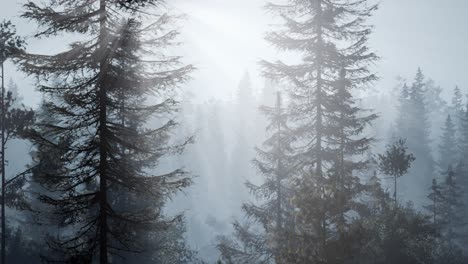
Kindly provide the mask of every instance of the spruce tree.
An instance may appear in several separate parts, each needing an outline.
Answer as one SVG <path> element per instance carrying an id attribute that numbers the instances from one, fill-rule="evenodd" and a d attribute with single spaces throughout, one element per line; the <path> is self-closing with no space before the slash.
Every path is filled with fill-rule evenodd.
<path id="1" fill-rule="evenodd" d="M 419 160 L 414 165 L 415 171 L 415 179 L 419 180 L 419 182 L 430 183 L 431 176 L 434 168 L 429 143 L 430 130 L 430 125 L 427 114 L 427 110 L 424 93 L 426 88 L 425 79 L 421 69 L 419 67 L 414 80 L 414 81 L 410 89 L 411 108 L 409 114 L 412 119 L 409 134 L 407 138 L 408 147 Z"/>
<path id="2" fill-rule="evenodd" d="M 178 32 L 169 28 L 174 18 L 165 13 L 159 1 L 79 0 L 75 1 L 51 1 L 41 4 L 26 2 L 22 16 L 38 23 L 41 28 L 36 37 L 48 37 L 64 33 L 82 34 L 86 39 L 72 43 L 68 50 L 54 55 L 25 54 L 21 59 L 21 66 L 26 73 L 36 76 L 39 89 L 47 95 L 47 110 L 58 122 L 54 124 L 38 124 L 34 138 L 36 146 L 48 146 L 57 151 L 65 151 L 61 158 L 63 169 L 46 176 L 44 187 L 55 195 L 44 194 L 39 198 L 52 209 L 51 217 L 63 228 L 68 230 L 58 237 L 51 237 L 47 244 L 66 261 L 87 262 L 99 259 L 99 263 L 108 263 L 122 252 L 140 252 L 146 250 L 138 239 L 142 232 L 155 232 L 171 226 L 173 219 L 164 217 L 160 206 L 175 192 L 187 186 L 191 182 L 184 170 L 176 169 L 170 171 L 154 170 L 164 156 L 180 153 L 187 142 L 176 144 L 170 143 L 170 132 L 177 124 L 173 120 L 173 115 L 178 106 L 174 93 L 176 87 L 185 81 L 193 67 L 182 65 L 178 56 L 166 56 L 161 50 L 173 44 Z M 125 206 L 119 207 L 113 201 L 118 194 L 130 198 Z M 142 16 L 156 10 L 151 16 L 156 21 L 148 25 L 142 25 Z M 149 126 L 146 122 L 151 117 L 158 117 L 155 125 Z M 69 146 L 60 143 L 60 138 L 72 141 Z M 141 12 L 144 4 L 154 8 Z"/>
<path id="3" fill-rule="evenodd" d="M 455 256 L 464 245 L 463 235 L 467 233 L 463 231 L 467 225 L 466 216 L 463 214 L 467 211 L 464 208 L 465 205 L 463 201 L 463 192 L 457 181 L 457 177 L 456 173 L 450 165 L 445 173 L 446 175 L 442 190 L 443 203 L 441 207 L 441 213 L 442 217 L 441 224 L 441 233 L 443 246 L 446 247 L 450 256 Z"/>
<path id="4" fill-rule="evenodd" d="M 336 224 L 343 221 L 336 215 L 346 215 L 352 200 L 358 196 L 357 190 L 359 183 L 353 171 L 366 163 L 359 161 L 361 152 L 366 150 L 370 139 L 362 136 L 362 128 L 371 117 L 362 117 L 363 112 L 353 104 L 353 98 L 341 98 L 337 95 L 352 93 L 353 89 L 367 85 L 376 79 L 367 66 L 378 58 L 367 46 L 367 40 L 372 28 L 366 24 L 366 20 L 377 7 L 361 0 L 354 1 L 292 0 L 280 4 L 268 3 L 267 8 L 280 16 L 283 22 L 279 29 L 267 35 L 267 39 L 280 50 L 297 52 L 300 56 L 300 63 L 289 64 L 282 61 L 270 62 L 263 62 L 265 77 L 279 80 L 285 83 L 291 100 L 289 110 L 292 132 L 296 140 L 293 145 L 299 165 L 297 170 L 294 203 L 297 208 L 296 227 L 298 231 L 294 240 L 298 243 L 290 249 L 296 263 L 305 263 L 317 261 L 339 261 L 347 256 L 333 253 L 329 243 L 337 237 L 335 228 Z M 339 178 L 340 150 L 346 149 L 344 162 L 347 188 L 352 188 L 340 205 L 334 207 L 340 200 L 334 180 Z M 343 126 L 344 136 L 337 136 L 336 124 Z M 346 120 L 339 120 L 343 113 Z M 344 89 L 346 93 L 339 93 L 340 89 Z M 338 139 L 345 139 L 344 143 Z"/>
<path id="5" fill-rule="evenodd" d="M 456 86 L 453 91 L 453 94 L 451 103 L 453 104 L 451 106 L 452 114 L 458 119 L 456 120 L 457 122 L 460 117 L 461 119 L 461 115 L 463 112 L 463 97 L 461 92 L 458 86 Z"/>
<path id="6" fill-rule="evenodd" d="M 396 136 L 401 135 L 399 136 L 404 136 L 408 135 L 410 131 L 409 130 L 411 122 L 411 116 L 407 114 L 409 113 L 411 108 L 409 88 L 406 83 L 402 86 L 398 99 L 398 114 L 396 122 Z"/>
<path id="7" fill-rule="evenodd" d="M 459 154 L 457 150 L 456 133 L 456 128 L 454 123 L 450 115 L 448 115 L 445 122 L 444 126 L 442 129 L 442 133 L 439 148 L 439 160 L 438 164 L 441 171 L 445 171 L 449 167 L 454 167 L 458 161 Z"/>
<path id="8" fill-rule="evenodd" d="M 428 205 L 424 207 L 428 210 L 432 216 L 432 220 L 434 227 L 438 228 L 440 225 L 442 214 L 442 208 L 444 200 L 444 198 L 442 192 L 442 186 L 438 183 L 436 179 L 433 179 L 429 194 L 428 195 L 428 199 L 432 202 Z"/>
<path id="9" fill-rule="evenodd" d="M 24 39 L 16 35 L 16 27 L 9 21 L 3 21 L 0 25 L 0 56 L 1 78 L 1 100 L 0 104 L 1 108 L 0 118 L 1 130 L 1 140 L 0 144 L 1 148 L 1 182 L 2 186 L 1 193 L 1 250 L 1 263 L 6 263 L 6 219 L 5 212 L 7 186 L 5 166 L 5 147 L 7 139 L 5 134 L 6 128 L 6 124 L 8 121 L 6 116 L 7 112 L 6 105 L 5 76 L 5 72 L 4 67 L 7 60 L 12 58 L 23 50 L 25 45 Z"/>
<path id="10" fill-rule="evenodd" d="M 468 109 L 466 105 L 461 118 L 460 125 L 459 133 L 458 148 L 454 151 L 458 151 L 460 155 L 458 161 L 457 165 L 455 169 L 457 177 L 457 181 L 462 191 L 462 201 L 468 201 L 468 166 L 468 162 L 465 157 L 468 157 Z M 468 243 L 468 228 L 464 228 L 466 229 L 462 231 L 465 237 L 464 239 L 464 243 Z M 468 210 L 463 210 L 464 219 L 468 219 Z M 465 254 L 468 254 L 468 250 L 465 250 Z"/>
<path id="11" fill-rule="evenodd" d="M 255 134 L 251 133 L 255 130 L 255 121 L 257 114 L 254 94 L 250 75 L 246 72 L 239 83 L 234 104 L 233 128 L 234 136 L 233 140 L 234 144 L 231 152 L 229 165 L 230 179 L 230 187 L 233 195 L 228 199 L 245 199 L 249 196 L 244 185 L 245 181 L 251 180 L 255 175 L 255 171 L 249 162 L 254 158 L 255 154 L 252 147 L 255 143 Z"/>
<path id="12" fill-rule="evenodd" d="M 290 242 L 286 238 L 292 231 L 291 191 L 289 183 L 294 164 L 291 145 L 292 140 L 290 130 L 287 123 L 288 116 L 281 99 L 280 93 L 278 93 L 276 103 L 274 107 L 261 106 L 261 110 L 269 122 L 266 129 L 270 137 L 263 144 L 263 148 L 256 148 L 257 157 L 252 161 L 263 179 L 261 185 L 249 181 L 246 185 L 258 202 L 244 203 L 242 209 L 246 215 L 253 223 L 243 225 L 237 221 L 234 225 L 236 241 L 225 238 L 221 240 L 218 246 L 222 254 L 223 259 L 237 263 L 269 263 L 273 261 L 277 263 L 287 263 L 286 243 Z"/>
<path id="13" fill-rule="evenodd" d="M 416 160 L 411 168 L 409 172 L 409 177 L 403 178 L 403 187 L 402 192 L 407 200 L 411 200 L 420 206 L 420 202 L 424 200 L 426 191 L 431 185 L 431 181 L 434 177 L 435 164 L 432 155 L 430 144 L 430 131 L 431 125 L 428 118 L 428 113 L 426 97 L 426 88 L 427 90 L 426 79 L 419 67 L 411 87 L 405 86 L 401 90 L 399 110 L 397 120 L 397 128 L 396 137 L 406 139 L 406 143 L 410 152 L 414 154 Z M 416 184 L 424 188 L 418 191 L 408 190 L 406 186 L 416 186 Z"/>
<path id="14" fill-rule="evenodd" d="M 352 210 L 359 211 L 356 198 L 363 190 L 365 186 L 361 183 L 357 173 L 367 168 L 369 160 L 364 154 L 368 151 L 374 138 L 361 135 L 364 130 L 373 120 L 378 117 L 374 114 L 367 114 L 361 109 L 357 105 L 356 101 L 351 94 L 349 86 L 353 83 L 347 78 L 348 74 L 344 68 L 340 72 L 340 78 L 336 83 L 336 90 L 334 91 L 332 104 L 328 107 L 335 113 L 329 117 L 330 133 L 327 137 L 327 140 L 332 149 L 331 153 L 334 158 L 333 163 L 329 172 L 329 180 L 332 187 L 331 192 L 335 198 L 333 206 L 335 211 L 332 211 L 334 219 L 331 223 L 337 226 L 339 235 L 343 236 L 349 223 L 346 219 L 345 213 Z"/>

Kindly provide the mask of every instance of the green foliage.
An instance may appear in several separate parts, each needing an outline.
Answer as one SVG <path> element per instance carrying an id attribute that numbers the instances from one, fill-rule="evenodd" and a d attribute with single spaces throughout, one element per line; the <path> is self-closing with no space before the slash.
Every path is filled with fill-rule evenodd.
<path id="1" fill-rule="evenodd" d="M 408 148 L 406 145 L 406 140 L 400 139 L 393 144 L 388 146 L 384 154 L 378 154 L 378 166 L 380 170 L 386 175 L 397 177 L 400 177 L 407 173 L 410 167 L 412 162 L 416 159 L 412 153 L 408 153 Z"/>

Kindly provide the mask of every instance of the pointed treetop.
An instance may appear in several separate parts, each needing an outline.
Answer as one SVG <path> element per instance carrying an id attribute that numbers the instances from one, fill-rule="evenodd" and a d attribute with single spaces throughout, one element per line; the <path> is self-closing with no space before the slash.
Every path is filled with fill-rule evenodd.
<path id="1" fill-rule="evenodd" d="M 413 86 L 413 88 L 422 88 L 422 85 L 423 87 L 425 77 L 421 69 L 422 68 L 418 68 L 414 81 Z"/>
<path id="2" fill-rule="evenodd" d="M 446 119 L 446 124 L 451 124 L 452 122 L 451 116 L 449 113 Z"/>
<path id="3" fill-rule="evenodd" d="M 452 105 L 452 106 L 456 112 L 458 112 L 462 111 L 462 95 L 460 90 L 458 86 L 455 86 L 455 88 L 453 92 Z"/>
<path id="4" fill-rule="evenodd" d="M 409 88 L 407 84 L 408 83 L 404 83 L 403 87 L 402 88 L 402 93 L 408 95 L 409 93 Z"/>
<path id="5" fill-rule="evenodd" d="M 239 83 L 238 88 L 236 92 L 236 98 L 235 98 L 237 102 L 238 103 L 242 105 L 250 106 L 254 104 L 254 97 L 251 80 L 250 75 L 248 71 L 246 71 L 243 76 L 240 82 Z"/>
<path id="6" fill-rule="evenodd" d="M 454 184 L 455 183 L 455 179 L 454 178 L 455 174 L 452 168 L 452 165 L 449 165 L 447 171 L 447 173 L 446 184 L 450 186 Z"/>

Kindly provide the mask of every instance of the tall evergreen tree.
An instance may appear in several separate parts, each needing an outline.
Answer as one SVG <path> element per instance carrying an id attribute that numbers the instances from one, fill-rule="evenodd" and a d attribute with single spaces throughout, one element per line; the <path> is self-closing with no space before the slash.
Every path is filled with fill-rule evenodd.
<path id="1" fill-rule="evenodd" d="M 454 123 L 450 115 L 448 115 L 445 122 L 444 126 L 442 129 L 442 133 L 439 148 L 439 160 L 438 164 L 441 171 L 445 171 L 449 167 L 454 167 L 458 161 L 459 153 L 458 155 L 456 137 L 456 128 Z"/>
<path id="2" fill-rule="evenodd" d="M 1 140 L 0 144 L 1 150 L 1 184 L 2 182 L 1 196 L 1 252 L 0 250 L 1 263 L 6 264 L 6 213 L 5 209 L 6 205 L 6 188 L 7 186 L 5 166 L 5 147 L 6 141 L 5 134 L 7 118 L 6 116 L 7 112 L 6 107 L 5 74 L 4 67 L 7 60 L 22 51 L 25 45 L 24 39 L 16 35 L 16 27 L 9 21 L 3 21 L 0 25 L 0 55 L 1 77 L 1 103 L 0 101 L 1 111 L 0 121 L 1 127 Z"/>
<path id="3" fill-rule="evenodd" d="M 409 177 L 404 178 L 402 186 L 406 188 L 401 190 L 407 200 L 411 200 L 420 206 L 425 197 L 426 190 L 431 186 L 431 180 L 435 177 L 433 175 L 435 167 L 430 145 L 430 123 L 428 119 L 428 110 L 426 104 L 426 81 L 421 69 L 418 69 L 413 83 L 410 87 L 404 86 L 401 91 L 399 110 L 397 121 L 397 127 L 396 136 L 405 139 L 409 150 L 417 158 L 409 172 Z M 424 187 L 420 190 L 415 190 L 409 191 L 406 186 L 419 186 Z"/>
<path id="4" fill-rule="evenodd" d="M 396 136 L 401 135 L 408 135 L 411 121 L 411 117 L 406 113 L 409 113 L 411 108 L 410 99 L 410 93 L 409 88 L 406 83 L 402 85 L 398 99 L 398 114 L 396 122 L 396 128 L 397 128 L 395 137 Z"/>
<path id="5" fill-rule="evenodd" d="M 463 235 L 467 235 L 464 229 L 467 225 L 467 217 L 463 214 L 467 211 L 464 208 L 463 195 L 462 190 L 458 184 L 455 172 L 450 165 L 445 173 L 446 175 L 442 190 L 443 203 L 441 207 L 441 213 L 442 217 L 441 224 L 441 228 L 442 241 L 447 249 L 450 256 L 455 256 L 461 248 L 465 245 L 462 241 Z"/>
<path id="6" fill-rule="evenodd" d="M 451 103 L 452 113 L 453 114 L 458 118 L 461 118 L 460 114 L 464 113 L 463 112 L 463 97 L 461 92 L 458 86 L 456 86 L 453 91 L 452 99 Z"/>
<path id="7" fill-rule="evenodd" d="M 353 104 L 353 99 L 347 95 L 355 88 L 364 86 L 377 79 L 369 70 L 368 65 L 376 60 L 377 56 L 368 49 L 367 40 L 372 28 L 364 23 L 377 7 L 361 0 L 352 1 L 294 0 L 279 4 L 269 3 L 267 8 L 280 16 L 284 22 L 279 30 L 267 34 L 267 40 L 281 50 L 298 52 L 301 56 L 298 64 L 288 64 L 282 61 L 270 62 L 263 62 L 265 77 L 278 79 L 287 83 L 291 101 L 289 111 L 292 132 L 296 140 L 293 146 L 300 165 L 297 171 L 295 202 L 297 209 L 297 244 L 290 248 L 295 263 L 304 263 L 345 259 L 347 255 L 334 254 L 329 246 L 337 236 L 334 226 L 343 221 L 338 216 L 347 214 L 352 200 L 358 196 L 357 192 L 359 183 L 353 171 L 366 163 L 359 161 L 361 152 L 366 150 L 370 139 L 362 136 L 362 127 L 374 117 L 362 117 L 363 112 Z M 335 206 L 341 199 L 334 180 L 341 177 L 349 192 L 339 206 Z M 340 156 L 343 152 L 346 160 L 340 162 Z M 345 170 L 340 172 L 340 163 Z"/>
<path id="8" fill-rule="evenodd" d="M 431 202 L 431 204 L 424 207 L 430 212 L 433 221 L 433 225 L 437 228 L 439 225 L 441 220 L 440 219 L 442 216 L 442 205 L 444 197 L 443 198 L 442 190 L 442 186 L 438 183 L 436 179 L 433 179 L 431 188 L 428 197 Z"/>
<path id="9" fill-rule="evenodd" d="M 334 114 L 329 117 L 330 133 L 327 137 L 327 140 L 332 149 L 331 153 L 334 158 L 332 167 L 328 172 L 333 195 L 335 199 L 333 206 L 335 210 L 333 213 L 336 220 L 332 221 L 332 224 L 336 225 L 340 236 L 343 236 L 347 228 L 348 221 L 344 218 L 346 213 L 352 210 L 359 211 L 358 207 L 356 197 L 360 195 L 364 188 L 360 181 L 357 172 L 367 168 L 369 160 L 364 154 L 368 151 L 373 138 L 361 135 L 366 127 L 377 117 L 374 113 L 366 115 L 364 110 L 358 107 L 356 101 L 351 94 L 350 85 L 353 83 L 348 79 L 346 70 L 342 68 L 339 79 L 336 83 L 336 90 L 334 91 L 332 104 L 328 108 L 334 110 Z"/>
<path id="10" fill-rule="evenodd" d="M 457 165 L 455 169 L 457 177 L 457 181 L 462 191 L 462 201 L 468 201 L 468 191 L 467 193 L 468 187 L 468 162 L 465 157 L 468 157 L 468 110 L 467 105 L 463 111 L 462 117 L 460 123 L 459 135 L 458 146 L 460 148 L 454 151 L 459 151 L 460 155 Z M 468 229 L 467 227 L 463 232 L 467 237 L 464 241 L 464 243 L 468 243 Z M 468 220 L 468 210 L 464 210 L 464 218 Z M 468 254 L 468 250 L 465 250 L 465 254 Z"/>
<path id="11" fill-rule="evenodd" d="M 291 179 L 290 176 L 294 165 L 291 146 L 292 138 L 287 122 L 288 115 L 282 104 L 280 93 L 278 93 L 276 103 L 274 107 L 261 106 L 261 110 L 267 118 L 269 123 L 266 129 L 270 137 L 263 144 L 264 148 L 256 148 L 257 156 L 253 162 L 259 173 L 263 178 L 263 182 L 259 185 L 249 181 L 246 186 L 257 199 L 257 203 L 245 203 L 242 208 L 248 218 L 254 222 L 250 225 L 242 225 L 237 221 L 234 225 L 237 242 L 223 238 L 218 246 L 224 259 L 236 263 L 269 263 L 273 261 L 277 263 L 285 263 L 287 257 L 286 246 L 280 241 L 290 233 L 292 228 L 291 191 L 288 183 Z M 262 229 L 255 228 L 258 224 Z"/>
<path id="12" fill-rule="evenodd" d="M 44 188 L 59 195 L 43 194 L 40 199 L 52 209 L 51 217 L 67 230 L 59 237 L 50 238 L 48 244 L 68 261 L 87 262 L 98 258 L 100 263 L 110 263 L 110 259 L 122 252 L 141 252 L 145 249 L 138 239 L 142 232 L 154 232 L 169 227 L 174 221 L 163 216 L 160 206 L 175 192 L 188 185 L 190 181 L 185 171 L 178 169 L 164 172 L 152 170 L 164 156 L 180 153 L 186 143 L 170 144 L 170 132 L 176 125 L 172 117 L 177 105 L 173 92 L 176 87 L 187 79 L 187 75 L 194 67 L 181 65 L 179 57 L 167 56 L 159 50 L 173 44 L 177 31 L 168 29 L 173 18 L 165 13 L 158 1 L 81 0 L 77 1 L 51 1 L 41 4 L 26 2 L 23 16 L 38 23 L 42 29 L 35 36 L 46 37 L 67 32 L 82 34 L 87 40 L 72 43 L 67 51 L 53 55 L 24 54 L 21 63 L 24 72 L 37 76 L 39 89 L 50 97 L 46 104 L 47 110 L 59 121 L 55 124 L 39 124 L 34 135 L 35 144 L 65 151 L 62 157 L 64 169 L 47 176 Z M 158 11 L 152 15 L 156 22 L 145 26 L 140 22 L 143 15 L 141 8 L 145 3 Z M 123 208 L 113 203 L 117 194 L 132 197 Z M 158 117 L 157 127 L 151 127 L 145 122 L 152 116 Z M 71 146 L 64 146 L 56 140 L 64 138 L 72 141 Z"/>
<path id="13" fill-rule="evenodd" d="M 434 230 L 438 233 L 434 241 L 433 255 L 436 263 L 448 263 L 452 264 L 465 263 L 467 259 L 463 254 L 462 248 L 466 240 L 464 227 L 466 226 L 465 213 L 462 190 L 457 182 L 456 171 L 450 166 L 442 174 L 444 179 L 441 184 L 434 180 L 428 197 L 431 203 L 424 207 L 431 213 Z"/>

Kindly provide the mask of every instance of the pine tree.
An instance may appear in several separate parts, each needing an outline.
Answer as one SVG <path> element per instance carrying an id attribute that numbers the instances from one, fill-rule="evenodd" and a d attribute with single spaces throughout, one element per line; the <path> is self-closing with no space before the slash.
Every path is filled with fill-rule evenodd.
<path id="1" fill-rule="evenodd" d="M 441 232 L 443 244 L 447 248 L 449 255 L 453 256 L 462 248 L 464 244 L 461 239 L 463 234 L 463 229 L 467 225 L 465 216 L 463 214 L 465 213 L 464 206 L 462 189 L 460 187 L 457 181 L 457 177 L 454 171 L 450 165 L 446 172 L 446 176 L 442 191 L 443 203 L 441 207 L 441 213 L 442 217 L 441 224 Z"/>
<path id="2" fill-rule="evenodd" d="M 418 170 L 415 175 L 418 180 L 422 180 L 422 182 L 430 182 L 426 179 L 433 174 L 433 162 L 429 145 L 429 132 L 430 125 L 428 119 L 424 93 L 426 88 L 425 82 L 425 78 L 420 68 L 419 67 L 410 90 L 410 95 L 412 107 L 411 112 L 409 113 L 412 118 L 412 123 L 410 127 L 410 134 L 407 139 L 408 147 L 419 160 L 415 163 L 415 169 Z"/>
<path id="3" fill-rule="evenodd" d="M 461 118 L 461 116 L 459 116 L 463 111 L 463 101 L 462 103 L 463 98 L 462 94 L 458 86 L 457 85 L 454 89 L 453 93 L 452 102 L 451 109 L 452 107 L 452 114 L 454 114 L 457 118 Z"/>
<path id="4" fill-rule="evenodd" d="M 12 80 L 14 79 L 10 79 L 7 86 L 7 90 L 9 93 L 10 91 L 13 99 L 14 97 L 13 108 L 21 108 L 23 105 L 23 101 L 24 97 L 19 93 L 19 89 L 17 84 Z"/>
<path id="5" fill-rule="evenodd" d="M 432 219 L 434 227 L 438 228 L 440 224 L 442 215 L 442 205 L 444 201 L 444 198 L 442 192 L 442 186 L 438 183 L 436 179 L 433 179 L 431 188 L 428 197 L 432 204 L 425 206 L 426 210 L 428 210 L 432 216 Z"/>
<path id="6" fill-rule="evenodd" d="M 468 108 L 465 107 L 460 123 L 459 136 L 458 146 L 459 148 L 454 151 L 459 151 L 460 154 L 456 168 L 457 182 L 460 187 L 462 191 L 462 201 L 468 201 L 468 191 L 467 193 L 468 187 L 468 163 L 465 157 L 468 157 Z M 464 244 L 468 243 L 468 228 L 462 231 L 465 237 L 463 240 Z M 465 219 L 468 219 L 468 210 L 463 210 L 463 215 Z M 464 250 L 465 254 L 468 254 L 468 250 Z"/>
<path id="7" fill-rule="evenodd" d="M 291 193 L 288 183 L 293 167 L 293 160 L 291 144 L 291 136 L 287 121 L 288 114 L 282 104 L 280 93 L 278 93 L 275 107 L 262 106 L 261 110 L 269 122 L 267 129 L 269 137 L 263 144 L 264 148 L 256 148 L 257 156 L 253 162 L 259 173 L 263 178 L 263 182 L 259 185 L 247 181 L 247 187 L 257 200 L 257 203 L 245 203 L 242 208 L 248 219 L 252 220 L 254 224 L 242 225 L 237 221 L 234 225 L 237 242 L 224 238 L 218 246 L 224 259 L 236 263 L 268 263 L 272 261 L 276 263 L 285 263 L 287 255 L 284 243 L 288 243 L 284 239 L 292 228 L 291 207 L 289 202 L 291 198 Z M 256 225 L 260 226 L 261 230 L 255 229 Z"/>
<path id="8" fill-rule="evenodd" d="M 378 165 L 381 172 L 386 175 L 393 177 L 394 183 L 394 206 L 396 209 L 398 204 L 397 199 L 397 178 L 401 177 L 407 173 L 411 166 L 411 164 L 416 158 L 411 153 L 407 153 L 408 151 L 405 140 L 400 139 L 393 144 L 392 145 L 388 145 L 385 154 L 378 154 Z"/>
<path id="9" fill-rule="evenodd" d="M 456 128 L 454 124 L 450 115 L 448 115 L 446 119 L 444 127 L 442 129 L 442 133 L 439 148 L 439 168 L 441 168 L 441 171 L 445 171 L 449 166 L 451 167 L 455 166 L 458 161 L 459 154 L 457 150 L 456 133 Z"/>
<path id="10" fill-rule="evenodd" d="M 425 198 L 420 196 L 431 186 L 431 181 L 434 177 L 435 164 L 432 155 L 429 138 L 431 125 L 428 119 L 428 112 L 426 98 L 427 85 L 423 73 L 419 67 L 411 87 L 405 85 L 402 89 L 400 98 L 399 115 L 397 119 L 397 126 L 396 137 L 405 139 L 409 150 L 417 158 L 409 172 L 409 177 L 404 178 L 402 187 L 411 186 L 415 186 L 417 184 L 425 189 L 418 191 L 410 191 L 406 189 L 402 189 L 405 198 L 414 202 L 418 205 Z"/>
<path id="11" fill-rule="evenodd" d="M 6 61 L 12 58 L 23 50 L 25 45 L 24 39 L 16 35 L 16 27 L 9 21 L 3 21 L 0 25 L 0 55 L 1 77 L 1 117 L 0 121 L 1 127 L 1 140 L 0 144 L 1 148 L 1 184 L 2 182 L 1 198 L 1 263 L 6 263 L 6 220 L 5 212 L 7 186 L 5 166 L 5 146 L 7 139 L 5 138 L 6 124 L 8 121 L 6 116 L 7 112 L 6 105 L 5 76 L 4 66 Z"/>
<path id="12" fill-rule="evenodd" d="M 347 98 L 339 98 L 344 106 L 339 109 L 337 100 L 340 88 L 338 82 L 345 83 L 346 94 L 355 88 L 364 86 L 377 79 L 370 71 L 367 66 L 378 58 L 366 46 L 371 27 L 365 24 L 366 20 L 377 7 L 364 1 L 333 2 L 320 0 L 309 1 L 304 0 L 296 1 L 291 0 L 280 4 L 269 4 L 267 8 L 279 14 L 284 22 L 279 30 L 269 33 L 266 39 L 280 50 L 297 52 L 302 55 L 298 64 L 287 64 L 281 61 L 271 62 L 263 62 L 265 76 L 285 82 L 288 87 L 290 102 L 289 112 L 293 134 L 296 139 L 295 146 L 296 157 L 300 163 L 297 171 L 297 179 L 295 187 L 295 205 L 297 209 L 297 245 L 291 248 L 291 254 L 295 254 L 294 263 L 308 263 L 316 261 L 337 260 L 347 257 L 332 253 L 332 249 L 328 247 L 329 242 L 334 239 L 336 230 L 332 228 L 337 222 L 334 204 L 342 198 L 336 196 L 336 187 L 333 181 L 336 177 L 333 170 L 339 170 L 339 150 L 343 147 L 347 150 L 345 163 L 353 164 L 346 172 L 349 186 L 357 187 L 356 178 L 349 174 L 359 162 L 353 163 L 367 147 L 368 139 L 362 136 L 361 125 L 366 122 L 358 118 L 362 113 L 361 109 L 356 109 Z M 353 139 L 363 144 L 359 146 L 352 146 L 353 142 L 336 141 L 336 122 L 344 112 L 347 120 L 339 125 L 345 125 L 346 138 L 355 132 Z M 343 201 L 337 215 L 346 214 L 346 205 Z M 346 203 L 357 194 L 349 193 Z"/>
<path id="13" fill-rule="evenodd" d="M 396 130 L 397 135 L 408 135 L 410 131 L 409 132 L 409 128 L 411 123 L 411 118 L 408 114 L 411 110 L 410 98 L 410 94 L 409 89 L 406 83 L 405 83 L 402 88 L 401 87 L 400 94 L 398 100 L 398 115 L 396 123 L 397 131 Z"/>
<path id="14" fill-rule="evenodd" d="M 329 106 L 331 110 L 334 110 L 335 115 L 331 115 L 329 120 L 331 133 L 328 135 L 327 140 L 330 146 L 334 146 L 332 153 L 334 159 L 333 164 L 329 172 L 329 180 L 332 186 L 332 193 L 336 200 L 334 206 L 336 210 L 334 212 L 336 219 L 331 223 L 336 225 L 340 236 L 343 236 L 348 224 L 345 218 L 345 213 L 358 208 L 356 197 L 360 195 L 364 188 L 359 178 L 356 173 L 367 168 L 369 159 L 364 155 L 368 150 L 374 138 L 360 135 L 368 125 L 378 117 L 374 114 L 365 115 L 363 110 L 356 106 L 356 101 L 352 96 L 350 92 L 350 87 L 351 83 L 347 76 L 346 70 L 342 69 L 340 73 L 340 78 L 336 84 L 337 88 L 333 97 L 333 103 Z M 361 158 L 360 160 L 355 157 Z"/>
<path id="15" fill-rule="evenodd" d="M 159 50 L 172 45 L 178 31 L 167 29 L 174 18 L 164 13 L 154 13 L 155 22 L 146 26 L 140 22 L 142 4 L 155 5 L 157 12 L 163 12 L 163 7 L 152 1 L 132 1 L 106 0 L 94 1 L 80 0 L 76 1 L 51 1 L 40 5 L 33 2 L 25 3 L 23 16 L 38 23 L 41 29 L 35 36 L 46 37 L 68 32 L 83 34 L 87 40 L 74 42 L 67 51 L 53 55 L 42 55 L 26 54 L 21 58 L 21 67 L 26 73 L 37 76 L 39 90 L 48 95 L 47 110 L 59 122 L 55 124 L 38 124 L 34 137 L 36 146 L 48 146 L 58 151 L 66 151 L 61 158 L 65 168 L 48 176 L 44 188 L 57 195 L 44 194 L 39 198 L 52 209 L 51 217 L 67 230 L 60 237 L 50 238 L 48 244 L 61 255 L 61 260 L 81 262 L 99 259 L 99 263 L 110 263 L 112 256 L 119 256 L 121 252 L 140 252 L 146 249 L 138 241 L 141 232 L 155 232 L 169 227 L 174 219 L 164 217 L 160 207 L 173 193 L 187 186 L 191 182 L 184 170 L 176 169 L 171 171 L 153 170 L 164 156 L 180 153 L 187 142 L 173 144 L 169 142 L 171 130 L 177 125 L 172 117 L 178 105 L 174 97 L 174 89 L 186 80 L 192 66 L 180 66 L 179 57 L 167 56 Z M 119 193 L 130 199 L 124 208 L 116 206 L 113 202 Z M 150 117 L 158 117 L 156 127 L 145 124 Z M 70 146 L 61 145 L 59 139 L 71 140 Z"/>

